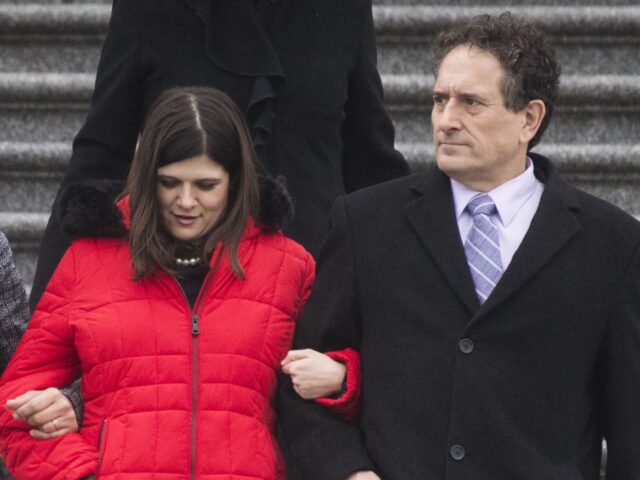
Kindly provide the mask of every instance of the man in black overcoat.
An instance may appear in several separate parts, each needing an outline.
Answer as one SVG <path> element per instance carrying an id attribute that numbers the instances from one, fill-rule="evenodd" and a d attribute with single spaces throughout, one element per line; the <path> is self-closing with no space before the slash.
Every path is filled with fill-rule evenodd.
<path id="1" fill-rule="evenodd" d="M 281 387 L 280 408 L 284 433 L 309 480 L 377 479 L 398 480 L 597 480 L 599 476 L 603 438 L 608 444 L 607 480 L 636 480 L 640 478 L 640 224 L 624 212 L 567 184 L 560 178 L 551 161 L 528 150 L 538 142 L 547 125 L 557 93 L 559 73 L 553 50 L 539 31 L 505 13 L 499 17 L 481 16 L 440 35 L 433 46 L 437 70 L 432 117 L 437 167 L 340 198 L 332 211 L 332 229 L 319 255 L 317 279 L 297 335 L 297 347 L 323 350 L 350 347 L 361 350 L 363 400 L 359 426 L 344 423 L 327 411 L 296 396 L 290 383 Z"/>

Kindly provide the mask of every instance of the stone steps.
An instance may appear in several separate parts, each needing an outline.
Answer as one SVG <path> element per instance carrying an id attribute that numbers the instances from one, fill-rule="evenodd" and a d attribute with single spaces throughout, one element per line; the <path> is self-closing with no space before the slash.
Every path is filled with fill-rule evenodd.
<path id="1" fill-rule="evenodd" d="M 0 73 L 0 142 L 19 142 L 29 139 L 34 142 L 62 142 L 71 140 L 84 120 L 94 81 L 94 75 L 79 73 L 68 74 L 50 73 Z M 552 143 L 609 143 L 636 144 L 640 138 L 640 76 L 630 75 L 564 75 L 561 80 L 561 96 L 555 118 L 544 141 Z M 430 141 L 430 130 L 427 123 L 433 77 L 425 75 L 397 75 L 385 74 L 383 78 L 385 98 L 396 127 L 398 142 Z"/>
<path id="2" fill-rule="evenodd" d="M 565 74 L 638 74 L 640 69 L 638 62 L 630 62 L 629 59 L 635 58 L 640 47 L 640 7 L 590 7 L 577 10 L 570 7 L 525 7 L 511 7 L 512 13 L 521 15 L 535 22 L 548 32 L 557 50 L 558 58 Z M 497 14 L 503 11 L 504 7 L 450 7 L 417 5 L 419 6 L 376 6 L 377 33 L 379 53 L 379 70 L 384 73 L 407 74 L 423 74 L 433 72 L 429 60 L 429 45 L 435 33 L 461 19 L 485 12 Z"/>
<path id="3" fill-rule="evenodd" d="M 101 44 L 110 14 L 110 4 L 84 3 L 74 5 L 56 4 L 0 4 L 0 71 L 46 71 L 95 72 Z M 559 57 L 565 72 L 591 74 L 603 72 L 625 74 L 638 73 L 638 63 L 628 61 L 640 45 L 640 6 L 591 6 L 578 9 L 565 6 L 511 6 L 513 13 L 525 16 L 543 27 L 551 36 L 558 49 Z M 428 59 L 428 44 L 434 33 L 449 26 L 455 21 L 485 12 L 498 13 L 504 10 L 505 6 L 469 7 L 448 7 L 421 4 L 412 6 L 400 5 L 378 5 L 374 9 L 380 54 L 380 70 L 384 73 L 428 73 L 431 69 Z"/>
<path id="4" fill-rule="evenodd" d="M 439 2 L 435 5 L 423 4 L 409 6 L 401 5 L 394 0 L 394 5 L 375 5 L 374 10 L 377 34 L 395 33 L 402 36 L 432 34 L 444 28 L 448 28 L 461 20 L 485 13 L 497 15 L 506 10 L 511 11 L 514 15 L 523 17 L 544 29 L 548 34 L 565 36 L 572 35 L 592 36 L 597 35 L 616 36 L 625 35 L 637 35 L 640 18 L 640 7 L 623 3 L 617 6 L 613 2 L 607 1 L 598 6 L 596 1 L 590 6 L 577 8 L 569 1 L 565 1 L 560 5 L 547 6 L 538 4 L 511 2 L 501 5 L 499 1 L 491 2 L 491 5 L 481 6 L 476 2 L 470 6 L 453 6 L 449 1 L 446 6 Z"/>
<path id="5" fill-rule="evenodd" d="M 0 200 L 0 212 L 10 207 L 26 211 L 46 211 L 50 205 L 70 152 L 70 141 L 84 119 L 93 83 L 93 74 L 0 74 L 0 102 L 3 106 L 0 124 L 5 126 L 0 134 L 0 169 L 6 173 L 0 181 L 1 198 L 10 199 L 11 206 Z M 631 151 L 638 145 L 640 137 L 640 80 L 633 76 L 565 76 L 563 80 L 560 105 L 545 140 L 545 144 L 574 144 L 580 152 L 587 145 L 618 143 L 618 151 Z M 433 81 L 432 76 L 416 75 L 406 76 L 384 75 L 386 100 L 397 127 L 399 143 L 431 142 L 431 132 L 426 123 L 430 106 L 430 91 Z M 594 162 L 606 162 L 606 148 L 600 148 L 601 155 L 594 157 Z M 35 166 L 42 161 L 52 161 L 40 174 Z M 38 139 L 32 143 L 22 142 L 25 138 Z"/>
<path id="6" fill-rule="evenodd" d="M 40 143 L 18 142 L 0 142 L 0 197 L 0 212 L 20 211 L 25 212 L 49 212 L 70 156 L 71 150 L 70 142 L 44 142 Z"/>
<path id="7" fill-rule="evenodd" d="M 30 286 L 35 273 L 36 259 L 39 246 L 49 215 L 48 213 L 21 212 L 0 212 L 0 228 L 5 234 L 9 240 L 14 254 L 14 260 L 18 271 L 28 290 L 30 290 Z"/>
<path id="8" fill-rule="evenodd" d="M 591 0 L 589 5 L 577 8 L 571 0 L 556 2 L 561 5 L 546 5 L 539 0 L 532 6 L 530 2 L 492 1 L 490 5 L 480 6 L 477 1 L 469 0 L 473 5 L 454 6 L 454 2 L 449 0 L 446 6 L 440 1 L 433 4 L 425 2 L 404 5 L 400 0 L 392 0 L 393 5 L 383 4 L 374 5 L 374 15 L 377 33 L 382 34 L 396 33 L 403 36 L 415 34 L 429 34 L 448 27 L 463 18 L 469 18 L 483 13 L 498 14 L 508 9 L 515 15 L 523 16 L 542 27 L 550 34 L 567 35 L 636 35 L 640 14 L 640 6 L 632 5 L 623 0 Z M 51 1 L 47 3 L 29 3 L 16 4 L 9 0 L 0 2 L 0 31 L 2 35 L 13 34 L 45 34 L 49 33 L 72 34 L 97 34 L 105 32 L 111 9 L 110 2 L 82 1 L 69 5 Z"/>
<path id="9" fill-rule="evenodd" d="M 461 19 L 485 12 L 499 13 L 507 8 L 536 22 L 550 34 L 563 68 L 561 101 L 544 143 L 536 150 L 553 155 L 563 172 L 578 185 L 615 203 L 635 215 L 640 213 L 640 128 L 640 63 L 637 58 L 640 47 L 640 5 L 628 5 L 628 0 L 540 0 L 533 7 L 530 1 L 508 1 L 448 0 L 444 7 L 441 0 L 373 0 L 381 72 L 386 94 L 386 102 L 396 126 L 398 145 L 416 170 L 434 161 L 429 122 L 430 94 L 433 78 L 428 56 L 429 45 L 435 33 Z M 111 12 L 111 0 L 42 0 L 38 3 L 18 3 L 14 0 L 0 0 L 0 226 L 11 239 L 23 278 L 29 283 L 33 275 L 35 254 L 54 196 L 70 155 L 72 139 L 84 121 L 92 89 L 100 50 Z"/>
<path id="10" fill-rule="evenodd" d="M 532 5 L 532 0 L 446 0 L 446 6 L 443 8 L 470 7 L 479 7 L 484 8 L 498 6 L 504 9 L 512 9 Z M 569 6 L 573 8 L 588 8 L 592 6 L 626 6 L 630 5 L 629 0 L 536 0 L 536 5 L 549 7 L 562 6 Z M 373 0 L 374 6 L 443 6 L 443 0 Z M 6 0 L 0 0 L 1 2 Z"/>
<path id="11" fill-rule="evenodd" d="M 36 36 L 12 38 L 0 37 L 0 73 L 7 72 L 53 72 L 58 71 L 94 73 L 96 72 L 100 49 L 104 36 L 82 36 L 54 37 L 43 35 Z"/>
<path id="12" fill-rule="evenodd" d="M 100 3 L 93 1 L 83 1 L 70 4 L 63 4 L 58 2 L 13 4 L 0 1 L 0 58 L 0 72 L 54 72 L 95 73 L 103 40 L 111 13 L 111 3 Z"/>
<path id="13" fill-rule="evenodd" d="M 39 0 L 37 3 L 44 5 L 73 5 L 100 4 L 111 6 L 113 0 Z M 0 0 L 0 5 L 14 5 L 20 0 Z M 36 3 L 36 2 L 28 2 L 31 3 Z"/>
<path id="14" fill-rule="evenodd" d="M 39 36 L 55 34 L 70 35 L 86 35 L 103 34 L 106 30 L 111 10 L 110 4 L 92 1 L 80 2 L 76 4 L 65 4 L 52 2 L 46 3 L 27 2 L 18 4 L 4 1 L 0 3 L 0 30 L 2 36 L 33 35 Z"/>

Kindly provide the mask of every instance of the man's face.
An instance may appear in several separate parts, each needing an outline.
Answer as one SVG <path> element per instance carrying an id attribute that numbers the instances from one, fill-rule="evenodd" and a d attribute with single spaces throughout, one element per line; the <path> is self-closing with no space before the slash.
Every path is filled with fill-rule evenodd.
<path id="1" fill-rule="evenodd" d="M 432 125 L 438 168 L 450 177 L 477 191 L 489 191 L 524 172 L 526 164 L 526 152 L 528 139 L 522 135 L 526 122 L 526 113 L 509 111 L 504 105 L 502 90 L 504 71 L 497 58 L 487 51 L 467 45 L 461 45 L 452 50 L 442 61 L 436 80 L 433 95 Z"/>

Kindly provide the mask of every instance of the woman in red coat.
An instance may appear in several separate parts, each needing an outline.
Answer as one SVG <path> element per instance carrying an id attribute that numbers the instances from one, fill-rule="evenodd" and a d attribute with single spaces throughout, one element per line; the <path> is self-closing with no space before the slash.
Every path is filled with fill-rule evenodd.
<path id="1" fill-rule="evenodd" d="M 258 183 L 250 137 L 238 109 L 224 94 L 208 88 L 176 89 L 163 94 L 147 119 L 121 201 L 114 206 L 101 191 L 102 185 L 72 187 L 62 201 L 63 223 L 76 240 L 62 259 L 3 378 L 0 395 L 2 401 L 30 389 L 67 385 L 81 372 L 86 411 L 82 430 L 49 441 L 34 440 L 28 433 L 27 423 L 13 419 L 11 410 L 5 408 L 0 418 L 0 453 L 17 479 L 148 478 L 177 479 L 285 479 L 284 469 L 273 433 L 275 415 L 273 406 L 277 372 L 291 344 L 294 327 L 314 278 L 314 262 L 307 250 L 278 232 L 287 205 L 283 190 L 273 183 Z M 353 388 L 343 396 L 343 404 L 353 398 Z"/>

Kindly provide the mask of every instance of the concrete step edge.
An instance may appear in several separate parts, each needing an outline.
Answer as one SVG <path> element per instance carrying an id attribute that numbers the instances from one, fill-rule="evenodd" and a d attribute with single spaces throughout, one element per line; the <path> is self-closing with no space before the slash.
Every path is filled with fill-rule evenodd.
<path id="1" fill-rule="evenodd" d="M 17 243 L 24 243 L 39 242 L 42 237 L 49 217 L 49 213 L 17 212 L 0 212 L 0 230 L 5 234 L 12 244 Z"/>
<path id="2" fill-rule="evenodd" d="M 107 27 L 111 13 L 111 5 L 105 4 L 59 4 L 26 3 L 22 4 L 0 4 L 0 33 L 13 35 L 74 34 L 102 34 L 106 32 Z"/>
<path id="3" fill-rule="evenodd" d="M 637 35 L 640 27 L 640 5 L 622 6 L 533 6 L 436 6 L 416 5 L 414 6 L 378 6 L 374 8 L 377 33 L 381 35 L 431 35 L 462 20 L 486 13 L 497 15 L 507 10 L 538 25 L 548 33 L 566 36 L 583 35 L 597 35 L 616 36 Z"/>
<path id="4" fill-rule="evenodd" d="M 95 74 L 79 73 L 10 73 L 0 73 L 0 103 L 31 103 L 35 104 L 86 103 L 90 100 L 95 78 Z M 601 105 L 605 107 L 613 105 L 627 107 L 640 105 L 640 75 L 568 75 L 561 78 L 561 89 L 560 105 Z M 387 104 L 392 105 L 426 105 L 431 103 L 431 92 L 434 80 L 432 76 L 415 74 L 409 75 L 382 74 Z"/>
<path id="5" fill-rule="evenodd" d="M 635 5 L 623 6 L 509 6 L 455 6 L 401 5 L 397 6 L 374 6 L 373 10 L 377 33 L 383 35 L 430 35 L 457 22 L 483 13 L 498 14 L 508 9 L 515 15 L 522 16 L 539 25 L 550 33 L 565 35 L 597 35 L 616 36 L 637 34 L 640 23 L 640 6 Z M 0 4 L 0 31 L 4 34 L 105 34 L 111 13 L 111 4 L 56 4 L 34 3 L 12 4 Z"/>
<path id="6" fill-rule="evenodd" d="M 71 146 L 70 142 L 42 142 L 38 143 L 18 142 L 0 142 L 0 171 L 7 172 L 24 172 L 27 174 L 33 173 L 63 171 L 66 167 L 71 154 Z"/>
<path id="7" fill-rule="evenodd" d="M 15 103 L 73 103 L 89 101 L 94 87 L 95 74 L 81 73 L 59 73 L 9 72 L 0 74 L 0 102 Z"/>

